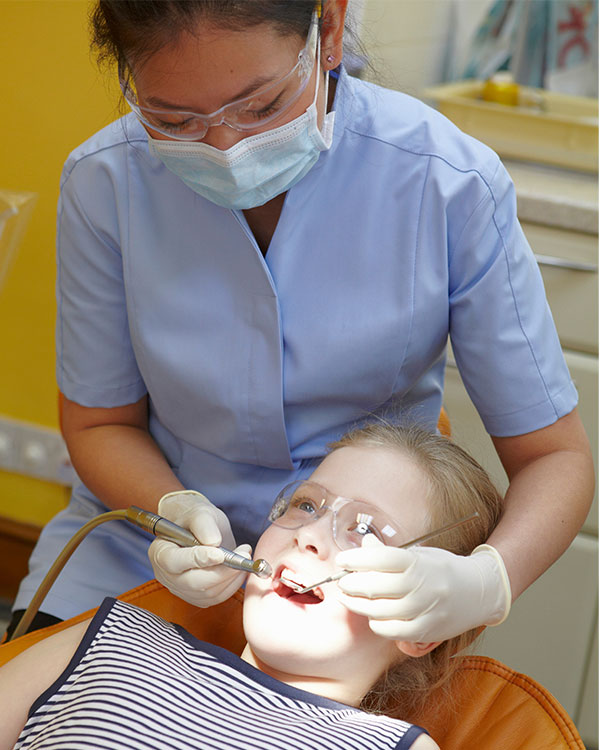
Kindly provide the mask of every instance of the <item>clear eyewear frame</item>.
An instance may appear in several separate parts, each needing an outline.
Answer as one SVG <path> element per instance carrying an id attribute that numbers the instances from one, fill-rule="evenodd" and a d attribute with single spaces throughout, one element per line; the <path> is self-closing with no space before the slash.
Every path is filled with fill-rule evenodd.
<path id="1" fill-rule="evenodd" d="M 311 20 L 311 24 L 306 43 L 298 55 L 298 59 L 291 71 L 282 78 L 257 92 L 229 103 L 212 113 L 207 114 L 171 109 L 157 109 L 143 106 L 138 103 L 131 76 L 123 71 L 119 72 L 119 81 L 122 92 L 129 106 L 138 119 L 149 128 L 172 139 L 184 141 L 199 140 L 205 136 L 209 128 L 223 124 L 239 131 L 261 130 L 264 126 L 282 116 L 298 99 L 306 87 L 314 67 L 318 46 L 318 17 L 315 11 Z"/>
<path id="2" fill-rule="evenodd" d="M 399 524 L 378 508 L 368 503 L 338 496 L 317 483 L 309 480 L 299 480 L 284 487 L 276 498 L 269 514 L 268 521 L 281 528 L 296 529 L 319 520 L 330 510 L 333 538 L 340 551 L 360 546 L 365 535 L 371 533 L 387 546 L 398 546 L 406 540 L 406 534 Z"/>

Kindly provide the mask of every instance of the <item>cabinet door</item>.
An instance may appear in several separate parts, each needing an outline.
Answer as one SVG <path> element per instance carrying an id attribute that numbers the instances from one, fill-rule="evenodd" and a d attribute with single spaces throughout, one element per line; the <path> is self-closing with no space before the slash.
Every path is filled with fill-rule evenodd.
<path id="1" fill-rule="evenodd" d="M 450 420 L 453 438 L 476 458 L 489 472 L 499 491 L 504 492 L 508 484 L 507 477 L 497 456 L 491 440 L 466 392 L 450 351 L 448 362 L 444 392 L 444 405 Z M 579 395 L 578 410 L 589 438 L 598 477 L 598 358 L 594 356 L 565 350 L 565 358 Z M 582 531 L 598 536 L 598 490 L 596 490 L 594 501 Z"/>
<path id="2" fill-rule="evenodd" d="M 546 293 L 563 347 L 598 354 L 598 236 L 553 228 L 522 221 L 522 227 L 538 261 L 543 276 Z"/>

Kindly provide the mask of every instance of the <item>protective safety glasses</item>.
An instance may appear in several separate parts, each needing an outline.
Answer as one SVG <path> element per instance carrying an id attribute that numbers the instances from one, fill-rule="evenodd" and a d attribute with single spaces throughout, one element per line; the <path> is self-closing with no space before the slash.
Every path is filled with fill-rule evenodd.
<path id="1" fill-rule="evenodd" d="M 170 109 L 156 109 L 140 105 L 134 83 L 130 75 L 120 74 L 119 79 L 123 94 L 131 109 L 140 121 L 153 130 L 172 139 L 185 141 L 200 140 L 206 135 L 208 128 L 224 124 L 238 131 L 259 130 L 282 115 L 297 101 L 307 84 L 313 69 L 317 49 L 318 29 L 318 19 L 316 11 L 312 18 L 310 28 L 305 47 L 300 52 L 296 63 L 290 72 L 276 82 L 246 97 L 233 101 L 210 114 L 206 114 Z"/>
<path id="2" fill-rule="evenodd" d="M 365 534 L 374 534 L 380 541 L 389 546 L 398 546 L 406 540 L 406 534 L 398 523 L 377 507 L 367 503 L 335 495 L 319 484 L 309 480 L 305 481 L 300 480 L 292 483 L 283 488 L 276 498 L 268 517 L 269 522 L 276 526 L 287 529 L 296 529 L 316 521 L 324 516 L 327 512 L 331 512 L 332 534 L 338 548 L 344 550 L 361 546 Z"/>

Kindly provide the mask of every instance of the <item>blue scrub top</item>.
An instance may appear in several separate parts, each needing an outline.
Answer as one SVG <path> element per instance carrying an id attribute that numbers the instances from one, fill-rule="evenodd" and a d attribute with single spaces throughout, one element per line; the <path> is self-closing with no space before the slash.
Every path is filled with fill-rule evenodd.
<path id="1" fill-rule="evenodd" d="M 464 383 L 489 433 L 498 436 L 518 435 L 547 426 L 575 408 L 577 396 L 564 361 L 535 260 L 517 220 L 514 186 L 495 152 L 460 131 L 443 116 L 412 97 L 351 78 L 342 69 L 335 96 L 336 121 L 332 147 L 288 194 L 266 257 L 260 251 L 242 213 L 222 208 L 197 195 L 149 154 L 145 131 L 131 114 L 100 131 L 71 154 L 63 171 L 58 217 L 58 281 L 57 372 L 59 388 L 68 398 L 88 407 L 113 407 L 130 403 L 149 393 L 151 432 L 184 486 L 201 491 L 228 514 L 237 542 L 254 542 L 276 492 L 286 483 L 311 472 L 313 461 L 352 424 L 387 402 L 396 399 L 434 429 L 442 402 L 446 344 L 449 335 Z M 148 536 L 117 521 L 91 533 L 48 596 L 42 610 L 65 618 L 153 576 L 146 558 Z M 46 527 L 32 559 L 33 573 L 23 583 L 16 607 L 25 605 L 42 574 L 77 525 L 106 508 L 82 485 L 77 485 L 69 507 Z"/>

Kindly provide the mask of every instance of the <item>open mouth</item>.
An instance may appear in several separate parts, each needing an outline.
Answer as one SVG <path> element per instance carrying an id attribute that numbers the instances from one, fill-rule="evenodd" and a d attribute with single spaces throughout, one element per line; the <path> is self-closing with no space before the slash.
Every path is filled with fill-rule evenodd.
<path id="1" fill-rule="evenodd" d="M 279 596 L 299 604 L 318 604 L 323 601 L 324 596 L 319 586 L 315 589 L 302 594 L 296 592 L 307 585 L 300 580 L 298 574 L 282 565 L 274 579 L 274 591 Z"/>

